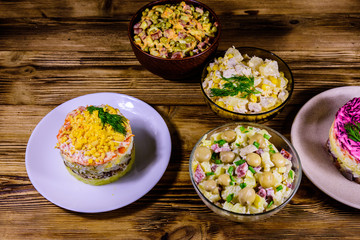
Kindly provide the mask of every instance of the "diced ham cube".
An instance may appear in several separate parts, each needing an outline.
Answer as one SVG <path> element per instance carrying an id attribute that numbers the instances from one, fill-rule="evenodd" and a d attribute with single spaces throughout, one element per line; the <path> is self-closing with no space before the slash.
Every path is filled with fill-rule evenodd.
<path id="1" fill-rule="evenodd" d="M 280 155 L 281 153 L 283 157 L 289 160 L 290 160 L 292 159 L 292 155 L 284 149 L 283 148 L 280 152 Z"/>
<path id="2" fill-rule="evenodd" d="M 248 169 L 248 164 L 246 163 L 242 163 L 244 164 L 239 165 L 236 169 L 235 171 L 238 177 L 240 178 L 245 176 Z"/>
<path id="3" fill-rule="evenodd" d="M 197 184 L 198 184 L 204 179 L 205 175 L 205 174 L 200 165 L 201 164 L 198 164 L 194 175 L 194 179 Z"/>
<path id="4" fill-rule="evenodd" d="M 176 52 L 172 54 L 171 59 L 179 59 L 183 57 L 183 53 L 181 52 Z"/>
<path id="5" fill-rule="evenodd" d="M 257 193 L 260 197 L 265 198 L 267 194 L 266 195 L 266 190 L 262 188 L 257 192 Z"/>
<path id="6" fill-rule="evenodd" d="M 202 15 L 204 11 L 203 10 L 201 7 L 197 7 L 196 6 L 195 11 L 201 14 Z"/>
<path id="7" fill-rule="evenodd" d="M 134 28 L 134 34 L 136 34 L 136 35 L 142 32 L 143 30 L 140 28 Z"/>

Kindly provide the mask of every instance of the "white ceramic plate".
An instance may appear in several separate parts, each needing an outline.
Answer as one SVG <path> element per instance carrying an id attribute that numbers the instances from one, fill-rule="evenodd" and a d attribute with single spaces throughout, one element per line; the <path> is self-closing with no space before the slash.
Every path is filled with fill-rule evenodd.
<path id="1" fill-rule="evenodd" d="M 299 111 L 293 123 L 291 131 L 291 136 L 292 142 L 296 149 L 300 157 L 304 173 L 317 187 L 331 197 L 349 206 L 360 209 L 360 184 L 355 183 L 346 179 L 337 169 L 334 165 L 326 149 L 326 143 L 328 139 L 329 130 L 334 119 L 337 110 L 354 97 L 360 97 L 360 86 L 349 86 L 347 87 L 341 87 L 328 90 L 317 95 L 308 101 Z"/>
<path id="2" fill-rule="evenodd" d="M 154 187 L 164 173 L 169 162 L 171 151 L 171 140 L 168 128 L 161 116 L 150 105 L 136 98 L 121 94 L 111 93 L 96 93 L 79 97 L 66 102 L 57 107 L 45 116 L 35 128 L 28 142 L 25 159 L 27 172 L 32 183 L 39 193 L 53 203 L 63 208 L 74 211 L 91 213 L 108 211 L 123 207 L 139 199 Z M 79 106 L 96 105 L 107 104 L 120 110 L 124 116 L 129 119 L 135 138 L 135 162 L 130 172 L 117 181 L 110 184 L 99 186 L 91 186 L 79 181 L 69 174 L 64 165 L 58 149 L 54 148 L 57 142 L 56 136 L 68 113 Z"/>

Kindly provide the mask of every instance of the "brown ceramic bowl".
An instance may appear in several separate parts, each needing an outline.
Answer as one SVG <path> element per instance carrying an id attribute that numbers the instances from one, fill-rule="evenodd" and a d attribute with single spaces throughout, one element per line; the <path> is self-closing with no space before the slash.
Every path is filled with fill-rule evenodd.
<path id="1" fill-rule="evenodd" d="M 139 62 L 147 69 L 151 72 L 166 79 L 178 80 L 187 78 L 201 73 L 203 66 L 209 59 L 213 57 L 218 47 L 220 35 L 221 35 L 221 26 L 218 18 L 214 11 L 204 4 L 194 0 L 159 0 L 150 3 L 141 8 L 131 19 L 128 29 L 128 36 L 133 50 Z M 143 51 L 134 41 L 134 33 L 133 26 L 140 21 L 143 11 L 147 8 L 151 8 L 156 5 L 161 5 L 169 3 L 175 4 L 183 1 L 188 4 L 201 7 L 205 10 L 209 11 L 210 15 L 212 16 L 214 21 L 218 23 L 217 32 L 212 44 L 204 51 L 193 56 L 180 59 L 173 59 L 157 57 Z"/>

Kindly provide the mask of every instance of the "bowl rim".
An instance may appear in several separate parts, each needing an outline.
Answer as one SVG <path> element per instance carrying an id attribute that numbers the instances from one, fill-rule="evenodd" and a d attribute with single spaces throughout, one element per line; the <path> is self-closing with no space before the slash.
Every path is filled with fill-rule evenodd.
<path id="1" fill-rule="evenodd" d="M 240 116 L 246 117 L 247 116 L 261 116 L 269 114 L 271 115 L 275 113 L 281 109 L 287 104 L 291 97 L 294 89 L 294 78 L 291 70 L 287 63 L 281 58 L 277 55 L 270 51 L 261 48 L 248 46 L 244 46 L 242 47 L 234 47 L 242 54 L 240 50 L 241 49 L 250 49 L 263 51 L 273 56 L 281 61 L 285 66 L 288 70 L 291 78 L 291 84 L 288 97 L 278 106 L 274 108 L 264 112 L 256 113 L 240 113 L 228 110 L 216 104 L 206 93 L 203 87 L 203 80 L 205 79 L 207 71 L 207 68 L 211 62 L 213 62 L 215 58 L 218 58 L 218 56 L 224 56 L 227 50 L 221 51 L 216 54 L 211 60 L 206 63 L 202 72 L 200 82 L 201 89 L 203 94 L 208 101 L 212 104 L 228 113 L 233 114 Z M 276 59 L 271 59 L 274 60 Z"/>
<path id="2" fill-rule="evenodd" d="M 189 173 L 192 184 L 194 188 L 200 197 L 201 200 L 205 201 L 212 206 L 213 206 L 218 210 L 223 211 L 228 214 L 234 214 L 241 217 L 250 218 L 256 216 L 271 215 L 272 211 L 275 213 L 280 210 L 287 205 L 288 201 L 289 203 L 298 190 L 300 186 L 302 178 L 302 167 L 301 163 L 300 158 L 295 148 L 287 138 L 277 131 L 267 126 L 261 124 L 250 122 L 229 122 L 231 123 L 226 123 L 212 129 L 203 134 L 192 149 L 189 160 Z M 251 214 L 243 213 L 239 213 L 227 210 L 220 207 L 216 205 L 207 198 L 200 190 L 194 180 L 192 168 L 192 160 L 194 157 L 194 153 L 196 148 L 204 137 L 210 133 L 219 129 L 227 127 L 231 125 L 250 125 L 261 129 L 262 128 L 266 130 L 270 129 L 272 131 L 276 133 L 279 137 L 283 139 L 290 148 L 298 161 L 298 175 L 297 173 L 298 178 L 295 186 L 288 198 L 285 201 L 275 208 L 268 211 L 263 212 L 259 213 L 249 213 Z"/>
<path id="3" fill-rule="evenodd" d="M 221 30 L 222 26 L 219 18 L 213 10 L 205 4 L 195 0 L 178 0 L 174 1 L 168 0 L 157 0 L 149 3 L 140 8 L 132 17 L 129 23 L 128 28 L 128 37 L 131 43 L 131 45 L 141 52 L 149 57 L 160 60 L 171 61 L 181 61 L 193 59 L 200 56 L 205 54 L 206 53 L 211 50 L 211 49 L 214 45 L 218 44 L 221 34 Z M 187 3 L 191 3 L 196 4 L 204 8 L 208 11 L 209 11 L 212 16 L 214 19 L 218 24 L 216 38 L 215 36 L 214 40 L 210 46 L 202 52 L 189 57 L 173 59 L 169 58 L 163 58 L 155 56 L 152 55 L 144 51 L 135 43 L 133 39 L 133 35 L 134 35 L 132 30 L 133 28 L 135 19 L 147 8 L 148 8 L 152 7 L 156 5 L 160 5 L 173 2 L 174 4 L 178 2 L 182 2 L 183 1 Z"/>

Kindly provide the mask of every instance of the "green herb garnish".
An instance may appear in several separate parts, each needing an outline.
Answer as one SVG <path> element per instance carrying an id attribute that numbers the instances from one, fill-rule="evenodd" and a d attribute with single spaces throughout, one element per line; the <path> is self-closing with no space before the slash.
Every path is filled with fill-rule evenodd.
<path id="1" fill-rule="evenodd" d="M 254 141 L 253 144 L 257 149 L 258 147 L 259 149 L 260 145 L 258 142 Z"/>
<path id="2" fill-rule="evenodd" d="M 222 161 L 218 159 L 216 159 L 215 162 L 215 164 L 222 164 Z"/>
<path id="3" fill-rule="evenodd" d="M 216 153 L 214 151 L 211 156 L 211 159 L 214 160 L 218 159 L 218 157 Z"/>
<path id="4" fill-rule="evenodd" d="M 245 188 L 247 185 L 244 181 L 243 183 L 240 183 L 240 185 L 241 189 Z"/>
<path id="5" fill-rule="evenodd" d="M 268 204 L 267 208 L 269 208 L 273 205 L 274 201 L 272 201 Z"/>
<path id="6" fill-rule="evenodd" d="M 233 175 L 234 171 L 234 166 L 230 166 L 228 170 L 228 172 L 230 175 L 231 177 Z"/>
<path id="7" fill-rule="evenodd" d="M 235 143 L 237 147 L 240 147 L 241 145 L 239 143 Z"/>
<path id="8" fill-rule="evenodd" d="M 91 115 L 94 111 L 98 110 L 98 116 L 103 124 L 103 127 L 105 124 L 109 124 L 114 130 L 123 134 L 124 135 L 126 135 L 126 128 L 125 123 L 127 119 L 123 116 L 115 114 L 110 114 L 110 113 L 103 110 L 103 108 L 101 108 L 93 106 L 88 106 L 86 110 L 90 112 Z"/>
<path id="9" fill-rule="evenodd" d="M 280 191 L 284 188 L 282 187 L 284 186 L 280 185 L 276 187 L 276 191 Z"/>
<path id="10" fill-rule="evenodd" d="M 248 166 L 248 168 L 254 175 L 256 172 L 252 166 Z"/>
<path id="11" fill-rule="evenodd" d="M 229 194 L 226 198 L 226 201 L 229 202 L 231 202 L 234 196 L 234 193 Z"/>
<path id="12" fill-rule="evenodd" d="M 235 182 L 235 180 L 233 176 L 231 175 L 230 174 L 230 178 L 232 182 Z"/>
<path id="13" fill-rule="evenodd" d="M 349 138 L 354 141 L 356 142 L 360 142 L 360 123 L 346 123 L 344 127 Z"/>
<path id="14" fill-rule="evenodd" d="M 260 93 L 259 91 L 255 90 L 254 83 L 254 77 L 252 76 L 248 77 L 243 75 L 244 76 L 235 76 L 228 78 L 226 78 L 222 76 L 222 79 L 226 81 L 226 82 L 221 89 L 219 88 L 212 88 L 210 89 L 211 93 L 211 95 L 215 97 L 234 96 L 239 95 L 237 94 L 241 93 L 243 98 L 247 97 L 250 94 L 256 94 Z"/>
<path id="15" fill-rule="evenodd" d="M 289 174 L 289 176 L 292 180 L 294 177 L 294 171 L 292 170 L 290 170 L 288 176 Z"/>
<path id="16" fill-rule="evenodd" d="M 244 126 L 241 126 L 239 127 L 241 132 L 244 132 L 245 128 Z"/>
<path id="17" fill-rule="evenodd" d="M 216 174 L 213 172 L 206 172 L 205 175 L 208 176 Z"/>
<path id="18" fill-rule="evenodd" d="M 263 137 L 268 140 L 272 137 L 271 136 L 267 134 L 264 134 Z"/>
<path id="19" fill-rule="evenodd" d="M 220 147 L 224 145 L 226 143 L 228 143 L 224 140 L 223 139 L 216 141 L 215 139 L 214 143 L 219 145 Z"/>
<path id="20" fill-rule="evenodd" d="M 235 162 L 234 162 L 236 166 L 238 166 L 246 162 L 246 161 L 242 159 L 243 160 L 239 160 Z"/>
<path id="21" fill-rule="evenodd" d="M 277 152 L 273 149 L 273 145 L 269 145 L 269 150 L 270 148 L 269 153 L 271 153 L 273 154 Z"/>

